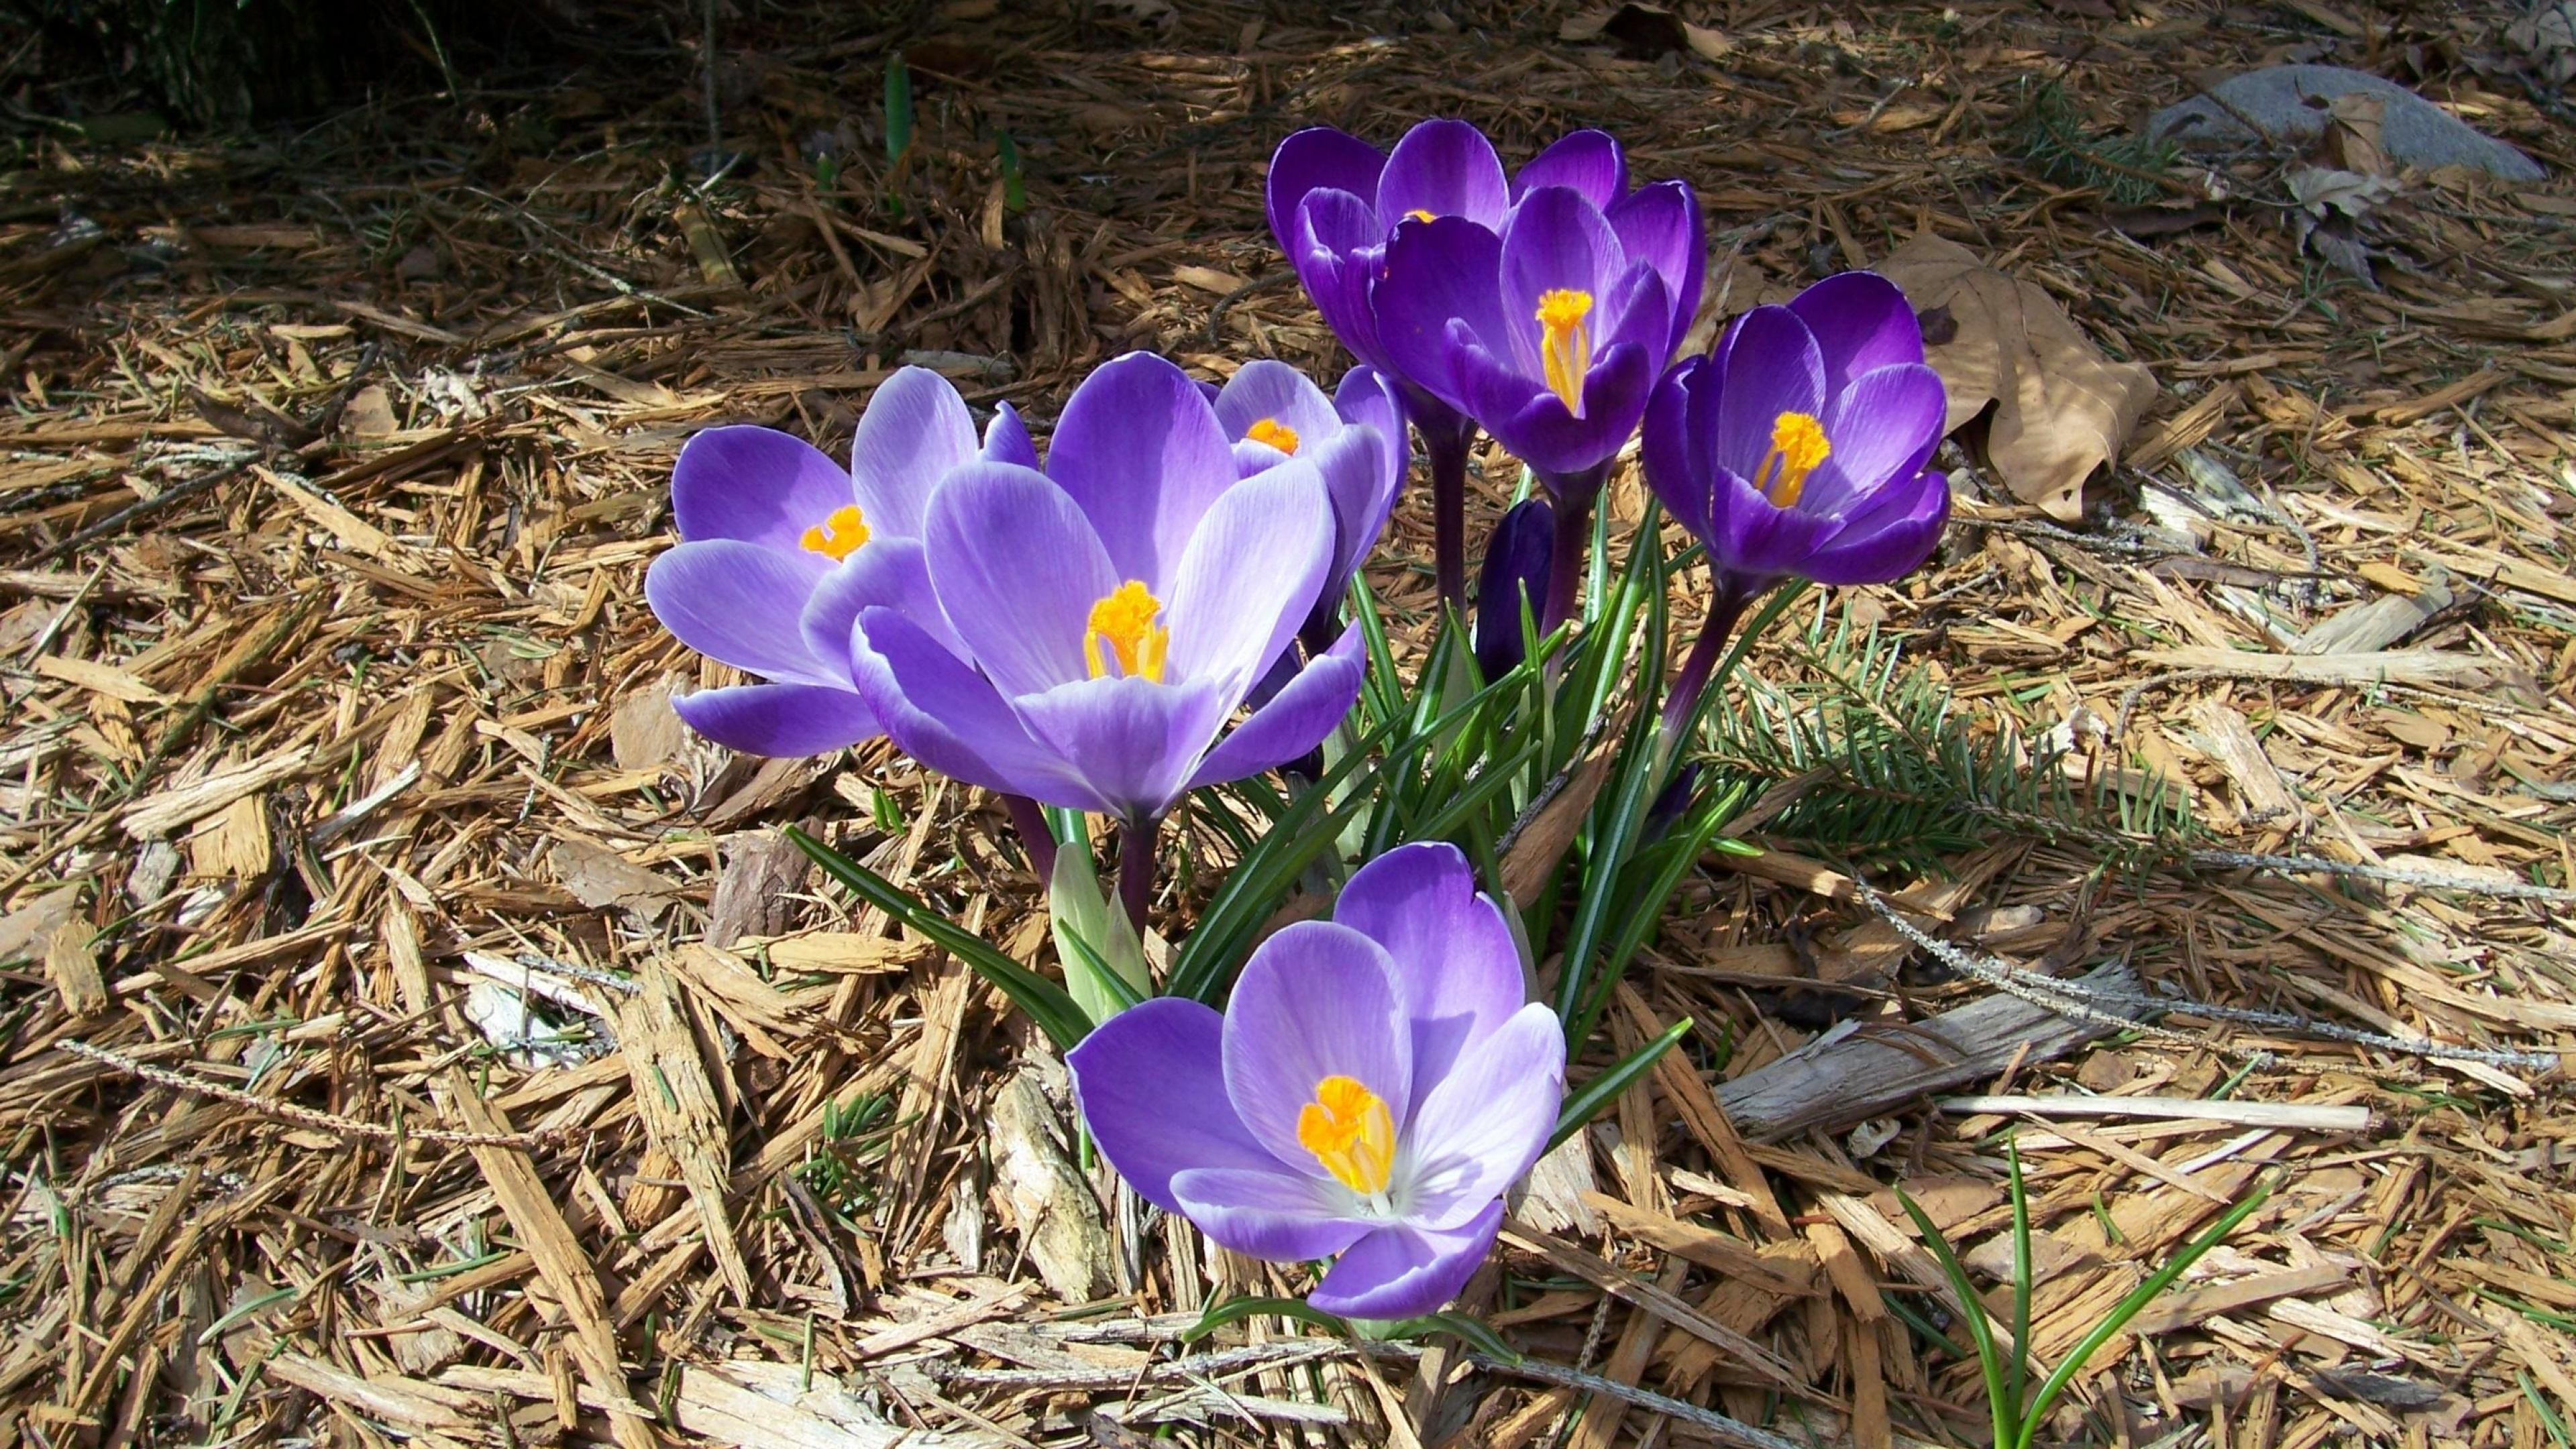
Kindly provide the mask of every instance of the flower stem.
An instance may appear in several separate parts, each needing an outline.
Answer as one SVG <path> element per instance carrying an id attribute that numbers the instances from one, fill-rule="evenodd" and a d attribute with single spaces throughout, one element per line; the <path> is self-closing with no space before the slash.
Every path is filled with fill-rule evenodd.
<path id="1" fill-rule="evenodd" d="M 1667 695 L 1662 721 L 1668 749 L 1680 749 L 1679 735 L 1691 724 L 1711 673 L 1752 595 L 1723 585 L 1711 603 L 1699 635 Z"/>
<path id="2" fill-rule="evenodd" d="M 1160 818 L 1126 822 L 1121 826 L 1118 889 L 1131 923 L 1141 938 L 1145 931 L 1148 911 L 1154 883 L 1155 847 Z"/>
<path id="3" fill-rule="evenodd" d="M 1420 436 L 1429 464 L 1433 509 L 1436 577 L 1441 600 L 1463 619 L 1467 606 L 1465 559 L 1464 495 L 1468 453 L 1476 431 L 1475 423 L 1418 389 L 1408 386 L 1403 389 L 1407 416 Z"/>
<path id="4" fill-rule="evenodd" d="M 1539 475 L 1554 503 L 1556 515 L 1546 607 L 1538 622 L 1542 637 L 1573 617 L 1591 536 L 1592 509 L 1607 471 L 1607 464 L 1572 475 Z"/>
<path id="5" fill-rule="evenodd" d="M 1031 797 L 1005 793 L 1001 798 L 1023 843 L 1024 850 L 1042 887 L 1052 879 L 1057 847 L 1056 842 L 1041 807 Z"/>

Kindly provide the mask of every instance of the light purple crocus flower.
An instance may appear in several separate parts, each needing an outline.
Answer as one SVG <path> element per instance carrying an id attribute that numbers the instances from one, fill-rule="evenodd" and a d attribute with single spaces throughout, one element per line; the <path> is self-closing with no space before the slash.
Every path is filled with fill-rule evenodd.
<path id="1" fill-rule="evenodd" d="M 1924 468 L 1944 432 L 1946 397 L 1941 378 L 1926 364 L 1919 322 L 1904 294 L 1883 276 L 1859 271 L 1836 275 L 1807 288 L 1787 304 L 1759 307 L 1733 322 L 1710 354 L 1677 366 L 1659 385 L 1645 419 L 1641 454 L 1648 482 L 1671 516 L 1704 543 L 1715 590 L 1708 621 L 1667 703 L 1667 721 L 1687 718 L 1731 623 L 1750 600 L 1787 577 L 1847 585 L 1892 581 L 1921 565 L 1938 542 L 1951 503 L 1945 475 Z"/>
<path id="2" fill-rule="evenodd" d="M 1267 470 L 1292 457 L 1312 463 L 1324 479 L 1335 519 L 1334 561 L 1301 634 L 1311 651 L 1322 651 L 1338 636 L 1333 627 L 1346 586 L 1382 533 L 1407 470 L 1402 407 L 1393 388 L 1379 372 L 1364 365 L 1350 370 L 1330 399 L 1300 371 L 1279 361 L 1257 360 L 1245 365 L 1213 396 L 1214 409 L 1245 477 Z"/>
<path id="3" fill-rule="evenodd" d="M 1275 152 L 1267 178 L 1266 206 L 1273 233 L 1323 317 L 1354 355 L 1396 382 L 1431 463 L 1439 587 L 1444 602 L 1464 611 L 1463 491 L 1466 456 L 1476 426 L 1458 402 L 1409 371 L 1381 338 L 1388 244 L 1405 224 L 1447 218 L 1499 234 L 1512 208 L 1536 187 L 1569 186 L 1605 209 L 1639 208 L 1638 222 L 1668 203 L 1628 197 L 1625 158 L 1616 140 L 1599 130 L 1574 131 L 1556 141 L 1509 179 L 1490 141 L 1472 125 L 1455 119 L 1433 119 L 1414 125 L 1389 154 L 1332 127 L 1314 127 L 1291 134 Z M 1700 274 L 1695 208 L 1686 301 L 1695 307 Z"/>
<path id="4" fill-rule="evenodd" d="M 929 500 L 921 530 L 928 594 L 862 610 L 851 658 L 859 689 L 890 737 L 916 759 L 969 783 L 1059 806 L 1111 814 L 1129 827 L 1131 852 L 1184 790 L 1252 775 L 1305 754 L 1344 717 L 1356 696 L 1362 671 L 1359 631 L 1352 629 L 1229 732 L 1226 725 L 1311 610 L 1334 561 L 1335 521 L 1324 478 L 1312 462 L 1291 456 L 1246 478 L 1208 397 L 1171 362 L 1137 352 L 1104 364 L 1074 390 L 1040 471 L 1030 462 L 977 461 L 951 471 Z"/>
<path id="5" fill-rule="evenodd" d="M 879 734 L 878 720 L 856 688 L 849 663 L 853 620 L 869 604 L 892 604 L 927 590 L 920 543 L 926 499 L 948 471 L 980 458 L 1035 461 L 1027 433 L 1008 404 L 999 409 L 980 452 L 971 416 L 952 384 L 931 370 L 907 366 L 879 385 L 857 424 L 847 469 L 792 434 L 757 426 L 724 426 L 696 433 L 684 447 L 672 475 L 672 504 L 683 542 L 657 557 L 648 571 L 645 596 L 662 624 L 691 649 L 767 681 L 698 692 L 675 700 L 675 710 L 699 734 L 727 747 L 760 755 L 804 755 L 836 749 Z"/>
<path id="6" fill-rule="evenodd" d="M 1308 1301 L 1324 1311 L 1362 1319 L 1397 1319 L 1431 1312 L 1457 1294 L 1489 1251 L 1504 1213 L 1502 1196 L 1540 1157 L 1561 1111 L 1565 1054 L 1562 1028 L 1546 1005 L 1531 1004 L 1511 929 L 1454 846 L 1422 842 L 1387 853 L 1353 874 L 1328 920 L 1287 925 L 1252 952 L 1223 1015 L 1187 998 L 1156 998 L 1109 1019 L 1068 1055 L 1079 1105 L 1102 1154 L 1143 1198 L 1187 1217 L 1220 1246 L 1270 1261 L 1297 1262 L 1339 1256 Z"/>
<path id="7" fill-rule="evenodd" d="M 1667 181 L 1604 205 L 1572 186 L 1536 187 L 1521 198 L 1497 232 L 1461 219 L 1444 218 L 1400 229 L 1388 246 L 1377 294 L 1380 343 L 1408 378 L 1475 421 L 1530 466 L 1548 488 L 1560 513 L 1556 567 L 1542 621 L 1549 628 L 1569 616 L 1592 504 L 1610 463 L 1636 429 L 1658 376 L 1693 319 L 1704 262 L 1697 200 L 1684 183 Z"/>

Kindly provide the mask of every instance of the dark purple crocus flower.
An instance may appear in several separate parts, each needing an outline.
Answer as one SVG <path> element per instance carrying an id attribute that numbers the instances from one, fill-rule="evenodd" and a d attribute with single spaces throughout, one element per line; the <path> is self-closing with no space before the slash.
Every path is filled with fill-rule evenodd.
<path id="1" fill-rule="evenodd" d="M 1685 362 L 1662 380 L 1645 419 L 1641 452 L 1648 481 L 1670 515 L 1704 543 L 1715 590 L 1707 623 L 1667 703 L 1667 722 L 1677 724 L 1690 714 L 1726 634 L 1748 601 L 1793 575 L 1836 586 L 1892 581 L 1927 559 L 1946 522 L 1950 500 L 1945 475 L 1924 469 L 1945 428 L 1946 398 L 1941 378 L 1926 365 L 1917 314 L 1897 286 L 1875 273 L 1849 271 L 1808 287 L 1787 305 L 1759 307 L 1731 325 L 1710 355 Z"/>
<path id="2" fill-rule="evenodd" d="M 1172 363 L 1140 352 L 1108 362 L 1075 388 L 1055 432 L 1043 474 L 1025 463 L 978 462 L 953 470 L 930 498 L 921 534 L 928 593 L 864 609 L 851 650 L 859 689 L 891 738 L 917 759 L 964 781 L 1062 807 L 1109 813 L 1128 827 L 1130 856 L 1184 790 L 1252 775 L 1306 753 L 1346 715 L 1361 683 L 1361 639 L 1354 628 L 1230 731 L 1226 725 L 1308 615 L 1334 561 L 1335 521 L 1324 478 L 1312 462 L 1291 456 L 1246 478 L 1208 397 Z"/>
<path id="3" fill-rule="evenodd" d="M 1188 998 L 1158 997 L 1110 1018 L 1067 1056 L 1082 1114 L 1104 1156 L 1142 1197 L 1197 1224 L 1214 1242 L 1252 1257 L 1289 1263 L 1339 1256 L 1308 1300 L 1318 1309 L 1360 1319 L 1398 1319 L 1431 1312 L 1456 1295 L 1489 1251 L 1504 1212 L 1502 1196 L 1541 1156 L 1563 1104 L 1564 1034 L 1549 1007 L 1531 1003 L 1512 931 L 1454 846 L 1423 842 L 1389 851 L 1351 876 L 1329 921 L 1292 923 L 1263 942 L 1248 960 L 1223 1015 Z"/>
<path id="4" fill-rule="evenodd" d="M 1574 186 L 1539 186 L 1521 198 L 1497 233 L 1467 221 L 1442 219 L 1400 229 L 1388 246 L 1377 292 L 1380 343 L 1413 382 L 1473 419 L 1538 473 L 1558 506 L 1557 564 L 1542 622 L 1551 628 L 1569 615 L 1592 504 L 1610 463 L 1637 428 L 1656 380 L 1695 313 L 1703 260 L 1697 201 L 1684 183 L 1667 181 L 1619 199 L 1607 210 Z"/>
<path id="5" fill-rule="evenodd" d="M 1402 407 L 1391 385 L 1377 371 L 1364 365 L 1351 370 L 1330 399 L 1300 371 L 1280 361 L 1258 360 L 1244 365 L 1213 397 L 1214 410 L 1245 477 L 1271 468 L 1291 457 L 1312 463 L 1325 480 L 1335 520 L 1334 560 L 1301 635 L 1311 651 L 1322 651 L 1339 635 L 1334 625 L 1346 586 L 1382 532 L 1407 471 Z"/>
<path id="6" fill-rule="evenodd" d="M 1489 683 L 1521 664 L 1526 656 L 1522 624 L 1525 599 L 1531 617 L 1537 618 L 1544 607 L 1555 534 L 1554 512 L 1546 498 L 1528 498 L 1505 513 L 1490 539 L 1480 575 L 1472 646 L 1483 679 Z"/>
<path id="7" fill-rule="evenodd" d="M 876 716 L 858 692 L 849 666 L 852 625 L 861 609 L 927 593 L 920 542 L 926 499 L 948 471 L 982 458 L 1033 458 L 1026 431 L 1007 404 L 996 415 L 980 454 L 966 404 L 946 379 L 924 368 L 901 368 L 876 389 L 856 427 L 847 469 L 792 434 L 755 426 L 716 427 L 695 434 L 681 451 L 672 479 L 673 511 L 683 542 L 654 559 L 646 578 L 647 601 L 666 628 L 690 648 L 769 682 L 701 691 L 675 700 L 676 711 L 696 732 L 730 748 L 761 755 L 802 755 L 836 749 L 881 733 Z"/>
<path id="8" fill-rule="evenodd" d="M 1390 154 L 1329 126 L 1292 133 L 1274 153 L 1265 197 L 1272 231 L 1320 313 L 1355 355 L 1396 382 L 1431 463 L 1440 596 L 1453 607 L 1464 610 L 1463 490 L 1466 455 L 1475 427 L 1455 402 L 1406 372 L 1381 340 L 1381 292 L 1388 241 L 1404 223 L 1450 218 L 1498 233 L 1512 209 L 1535 187 L 1570 186 L 1605 210 L 1629 206 L 1625 159 L 1615 139 L 1595 129 L 1562 136 L 1508 180 L 1491 142 L 1466 121 L 1425 120 L 1408 131 Z M 1701 265 L 1694 208 L 1687 300 L 1695 308 Z M 1647 203 L 1633 222 L 1643 227 L 1660 203 Z"/>

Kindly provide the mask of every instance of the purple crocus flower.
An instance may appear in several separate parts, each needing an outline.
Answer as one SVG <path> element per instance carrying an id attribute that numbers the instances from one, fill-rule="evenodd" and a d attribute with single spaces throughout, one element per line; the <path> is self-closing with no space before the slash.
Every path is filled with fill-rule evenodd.
<path id="1" fill-rule="evenodd" d="M 1502 1196 L 1540 1157 L 1561 1111 L 1565 1049 L 1562 1029 L 1546 1005 L 1531 1004 L 1511 929 L 1454 846 L 1424 842 L 1388 852 L 1352 875 L 1329 920 L 1287 925 L 1252 952 L 1223 1015 L 1187 998 L 1156 998 L 1109 1019 L 1068 1055 L 1078 1102 L 1101 1152 L 1143 1198 L 1187 1217 L 1222 1247 L 1286 1263 L 1339 1256 L 1309 1299 L 1317 1309 L 1362 1319 L 1397 1319 L 1433 1311 L 1456 1294 L 1489 1251 L 1504 1212 Z"/>
<path id="2" fill-rule="evenodd" d="M 1335 521 L 1324 478 L 1312 462 L 1292 456 L 1246 478 L 1207 396 L 1171 362 L 1139 352 L 1108 362 L 1075 388 L 1054 435 L 1044 473 L 1027 462 L 978 461 L 951 471 L 929 500 L 921 530 L 927 591 L 863 609 L 851 651 L 857 686 L 891 738 L 914 757 L 961 780 L 1053 805 L 1112 814 L 1128 827 L 1130 852 L 1184 790 L 1252 775 L 1306 753 L 1346 715 L 1361 683 L 1361 639 L 1354 628 L 1229 733 L 1225 726 L 1307 616 L 1334 562 Z"/>
<path id="3" fill-rule="evenodd" d="M 1946 522 L 1950 501 L 1946 476 L 1924 468 L 1944 432 L 1946 397 L 1940 377 L 1926 365 L 1917 315 L 1897 286 L 1873 272 L 1847 272 L 1810 286 L 1786 305 L 1759 307 L 1731 324 L 1710 355 L 1677 366 L 1659 385 L 1645 419 L 1642 449 L 1646 478 L 1670 515 L 1704 543 L 1715 590 L 1708 621 L 1667 703 L 1668 723 L 1688 718 L 1726 633 L 1749 600 L 1793 575 L 1836 586 L 1892 581 L 1927 559 Z"/>
<path id="4" fill-rule="evenodd" d="M 1475 428 L 1458 403 L 1407 370 L 1381 339 L 1382 286 L 1389 239 L 1406 223 L 1448 218 L 1498 234 L 1514 206 L 1536 187 L 1570 186 L 1606 210 L 1628 206 L 1626 163 L 1616 140 L 1597 129 L 1569 132 L 1508 179 L 1494 147 L 1475 127 L 1463 121 L 1435 118 L 1412 127 L 1389 154 L 1330 126 L 1302 129 L 1281 142 L 1267 175 L 1266 204 L 1272 231 L 1321 314 L 1356 357 L 1396 381 L 1431 463 L 1439 585 L 1443 601 L 1464 611 L 1463 497 L 1466 456 Z M 1695 209 L 1687 289 L 1689 306 L 1696 304 L 1700 272 Z"/>
<path id="5" fill-rule="evenodd" d="M 1300 371 L 1279 361 L 1257 360 L 1245 365 L 1213 396 L 1214 410 L 1246 478 L 1294 457 L 1312 463 L 1324 478 L 1335 519 L 1334 559 L 1301 635 L 1314 652 L 1328 647 L 1337 635 L 1333 627 L 1346 586 L 1383 530 L 1407 471 L 1401 402 L 1381 373 L 1364 365 L 1350 370 L 1330 399 Z"/>
<path id="6" fill-rule="evenodd" d="M 1489 683 L 1520 664 L 1526 658 L 1522 626 L 1524 601 L 1534 619 L 1543 608 L 1555 533 L 1554 511 L 1546 498 L 1526 499 L 1506 512 L 1492 535 L 1480 575 L 1472 647 L 1483 679 Z"/>
<path id="7" fill-rule="evenodd" d="M 1498 233 L 1463 219 L 1443 218 L 1401 229 L 1389 243 L 1377 292 L 1379 343 L 1413 382 L 1470 417 L 1529 465 L 1547 486 L 1558 507 L 1557 565 L 1542 621 L 1551 627 L 1569 616 L 1592 504 L 1611 461 L 1635 431 L 1660 372 L 1695 314 L 1704 262 L 1697 201 L 1685 183 L 1667 181 L 1604 205 L 1570 184 L 1536 187 L 1520 198 Z"/>
<path id="8" fill-rule="evenodd" d="M 684 447 L 672 475 L 672 506 L 683 542 L 657 557 L 646 574 L 646 599 L 664 626 L 692 649 L 768 682 L 701 691 L 675 700 L 675 710 L 699 734 L 730 748 L 761 755 L 804 755 L 836 749 L 881 733 L 876 716 L 856 689 L 850 663 L 852 625 L 860 610 L 927 590 L 920 544 L 926 499 L 947 472 L 981 457 L 1034 460 L 1026 431 L 1007 404 L 997 413 L 980 455 L 971 418 L 955 387 L 933 371 L 907 366 L 878 386 L 857 425 L 847 469 L 792 434 L 758 426 L 725 426 L 698 432 Z"/>

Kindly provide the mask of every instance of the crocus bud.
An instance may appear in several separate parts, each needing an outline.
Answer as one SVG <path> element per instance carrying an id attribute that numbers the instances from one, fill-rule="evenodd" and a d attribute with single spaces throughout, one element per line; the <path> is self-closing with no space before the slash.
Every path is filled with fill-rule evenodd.
<path id="1" fill-rule="evenodd" d="M 1489 682 L 1518 666 L 1525 658 L 1522 625 L 1524 595 L 1534 613 L 1545 601 L 1555 529 L 1555 513 L 1546 499 L 1533 497 L 1509 510 L 1493 532 L 1479 581 L 1473 643 L 1474 653 L 1485 680 Z"/>

